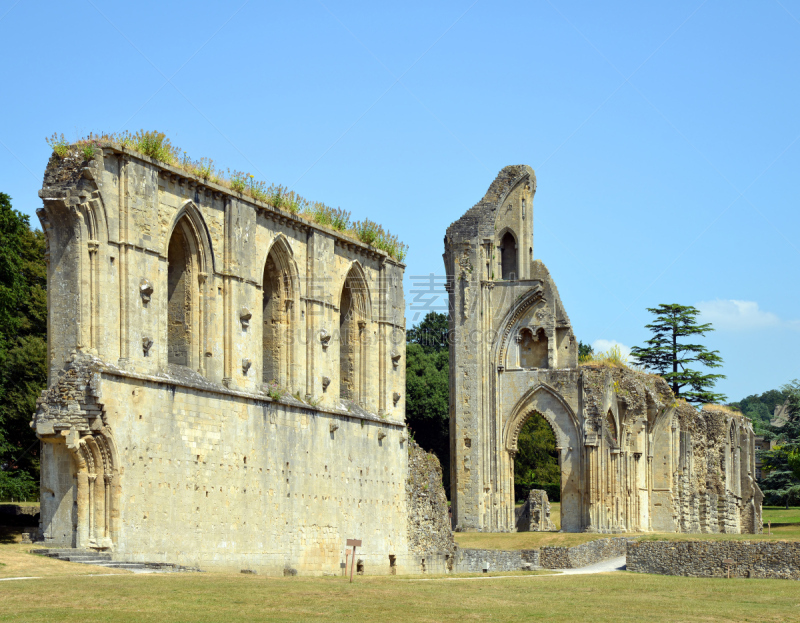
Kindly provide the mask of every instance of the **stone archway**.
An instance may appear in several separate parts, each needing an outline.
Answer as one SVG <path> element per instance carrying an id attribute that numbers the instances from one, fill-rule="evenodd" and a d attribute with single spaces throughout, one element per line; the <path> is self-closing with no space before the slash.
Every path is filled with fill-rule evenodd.
<path id="1" fill-rule="evenodd" d="M 584 526 L 581 489 L 581 443 L 575 414 L 560 394 L 554 389 L 542 383 L 525 393 L 515 407 L 504 428 L 504 446 L 506 458 L 506 469 L 502 470 L 510 480 L 501 488 L 507 492 L 507 507 L 513 515 L 514 507 L 514 457 L 518 449 L 519 432 L 532 414 L 537 413 L 545 419 L 555 433 L 561 474 L 561 530 L 565 532 L 581 532 Z"/>

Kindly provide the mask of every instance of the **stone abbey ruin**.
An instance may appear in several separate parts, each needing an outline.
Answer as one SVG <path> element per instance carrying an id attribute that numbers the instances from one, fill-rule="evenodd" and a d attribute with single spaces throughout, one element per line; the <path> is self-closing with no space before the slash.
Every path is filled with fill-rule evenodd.
<path id="1" fill-rule="evenodd" d="M 755 480 L 755 444 L 752 426 L 744 416 L 710 406 L 701 411 L 676 400 L 666 382 L 659 377 L 626 369 L 578 365 L 578 343 L 554 282 L 543 262 L 533 259 L 532 203 L 536 188 L 535 172 L 528 166 L 510 166 L 502 170 L 481 201 L 447 229 L 444 258 L 449 281 L 451 495 L 454 530 L 505 531 L 514 530 L 514 455 L 520 430 L 530 415 L 539 414 L 548 422 L 555 435 L 561 473 L 561 527 L 567 532 L 761 532 L 761 494 Z"/>
<path id="2" fill-rule="evenodd" d="M 402 283 L 404 265 L 385 253 L 342 234 L 125 148 L 106 144 L 91 158 L 53 156 L 46 169 L 39 215 L 48 242 L 48 382 L 31 423 L 42 443 L 40 539 L 46 546 L 110 551 L 119 561 L 162 561 L 201 568 L 248 569 L 266 573 L 339 573 L 347 538 L 363 539 L 358 565 L 368 573 L 401 573 L 451 567 L 454 548 L 438 466 L 411 444 L 405 424 L 405 307 Z M 562 476 L 561 523 L 565 531 L 759 532 L 761 494 L 753 480 L 754 436 L 745 418 L 712 407 L 699 412 L 677 401 L 659 378 L 627 370 L 578 366 L 577 341 L 545 265 L 533 259 L 532 205 L 536 182 L 530 167 L 504 168 L 483 200 L 447 230 L 445 260 L 450 288 L 451 364 L 452 528 L 458 530 L 514 531 L 513 458 L 519 429 L 533 412 L 542 414 L 557 435 Z"/>

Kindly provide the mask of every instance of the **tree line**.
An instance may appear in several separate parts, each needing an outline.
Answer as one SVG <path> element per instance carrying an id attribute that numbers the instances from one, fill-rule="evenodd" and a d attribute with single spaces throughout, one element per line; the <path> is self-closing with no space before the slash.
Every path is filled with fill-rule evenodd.
<path id="1" fill-rule="evenodd" d="M 6 193 L 0 193 L 0 500 L 24 500 L 38 498 L 39 480 L 39 443 L 30 425 L 37 399 L 46 383 L 47 327 L 47 310 L 45 240 L 43 232 L 30 228 L 29 217 L 12 208 L 11 198 Z"/>

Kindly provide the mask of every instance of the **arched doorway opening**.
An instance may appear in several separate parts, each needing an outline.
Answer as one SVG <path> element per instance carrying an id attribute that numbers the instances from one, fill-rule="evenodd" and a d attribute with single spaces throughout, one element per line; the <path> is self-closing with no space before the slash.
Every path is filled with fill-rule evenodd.
<path id="1" fill-rule="evenodd" d="M 561 529 L 561 469 L 556 434 L 548 421 L 538 411 L 531 411 L 520 429 L 517 440 L 517 450 L 514 456 L 514 495 L 516 503 L 517 528 L 523 530 L 527 529 L 533 531 Z M 545 491 L 550 508 L 543 507 L 543 497 L 539 494 L 530 495 L 531 491 Z"/>

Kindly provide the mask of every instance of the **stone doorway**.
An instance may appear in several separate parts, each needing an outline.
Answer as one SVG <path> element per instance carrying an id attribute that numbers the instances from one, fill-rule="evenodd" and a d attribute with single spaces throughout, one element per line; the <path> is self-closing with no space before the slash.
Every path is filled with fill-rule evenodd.
<path id="1" fill-rule="evenodd" d="M 518 530 L 531 531 L 558 531 L 561 525 L 561 476 L 560 453 L 557 447 L 556 434 L 549 422 L 538 411 L 531 411 L 520 429 L 514 461 L 515 524 Z M 537 514 L 537 520 L 533 521 L 532 513 Z M 531 497 L 531 491 L 538 492 Z M 538 517 L 539 514 L 547 517 Z"/>

